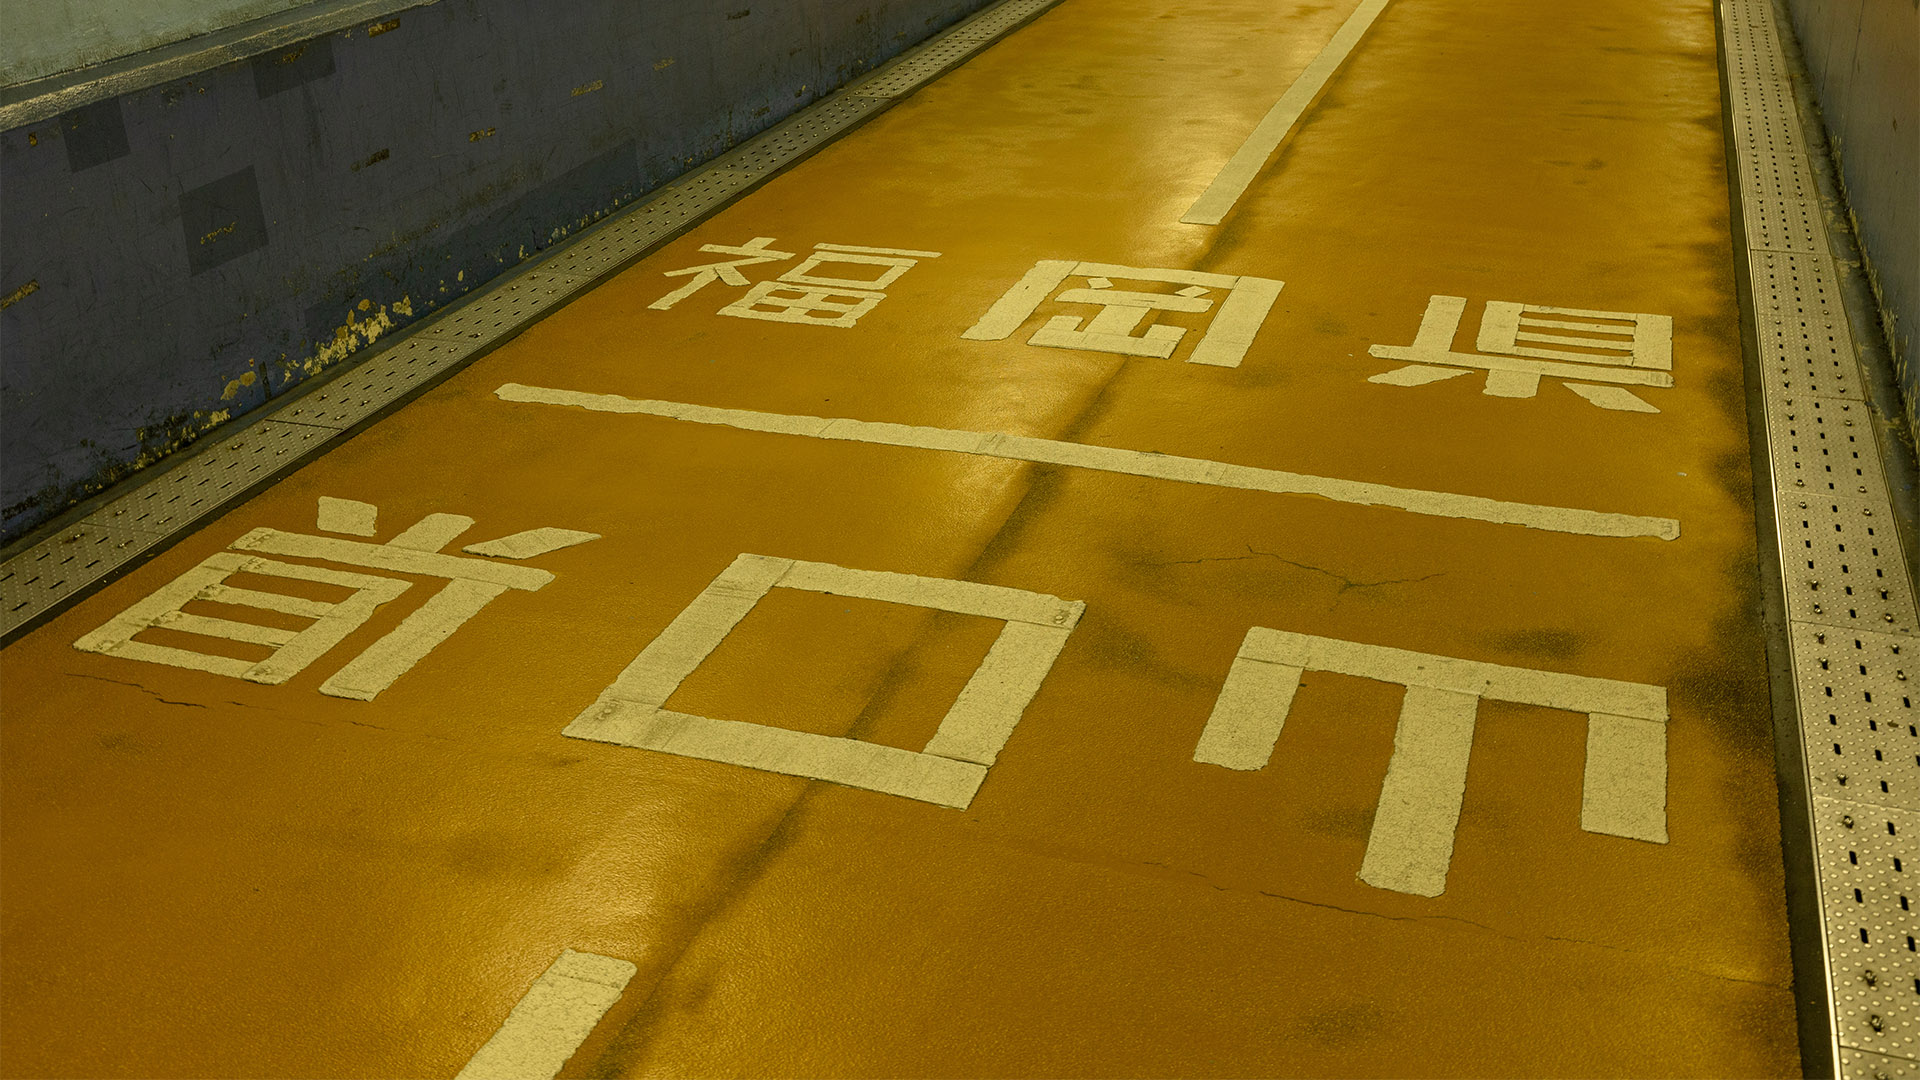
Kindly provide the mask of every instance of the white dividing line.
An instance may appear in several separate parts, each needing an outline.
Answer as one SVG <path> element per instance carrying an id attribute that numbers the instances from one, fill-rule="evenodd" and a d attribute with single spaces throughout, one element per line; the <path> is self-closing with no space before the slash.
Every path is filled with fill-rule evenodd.
<path id="1" fill-rule="evenodd" d="M 638 969 L 625 960 L 568 949 L 538 978 L 492 1038 L 475 1053 L 455 1080 L 552 1080 L 619 996 Z"/>
<path id="2" fill-rule="evenodd" d="M 1204 485 L 1285 494 L 1312 495 L 1355 505 L 1388 507 L 1433 516 L 1513 525 L 1578 535 L 1675 539 L 1681 534 L 1678 520 L 1531 504 L 1292 473 L 1191 458 L 1014 435 L 719 408 L 509 384 L 495 390 L 502 400 L 576 407 L 608 413 L 649 415 L 745 430 L 964 453 L 1051 465 L 1062 465 Z"/>
<path id="3" fill-rule="evenodd" d="M 1389 0 L 1364 0 L 1256 127 L 1180 221 L 1187 224 L 1218 225 L 1236 203 L 1386 5 Z"/>

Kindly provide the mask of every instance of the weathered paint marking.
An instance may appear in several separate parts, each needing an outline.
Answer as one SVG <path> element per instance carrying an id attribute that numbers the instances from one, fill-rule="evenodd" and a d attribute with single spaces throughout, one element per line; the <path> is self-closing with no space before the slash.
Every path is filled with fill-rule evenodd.
<path id="1" fill-rule="evenodd" d="M 510 382 L 495 390 L 501 400 L 578 407 L 601 412 L 648 415 L 746 430 L 965 453 L 1044 464 L 1063 465 L 1198 484 L 1285 494 L 1312 495 L 1355 505 L 1388 507 L 1433 516 L 1507 524 L 1580 535 L 1674 539 L 1681 534 L 1678 520 L 1539 505 L 1316 476 L 1198 459 L 1014 435 L 719 408 L 527 386 Z"/>

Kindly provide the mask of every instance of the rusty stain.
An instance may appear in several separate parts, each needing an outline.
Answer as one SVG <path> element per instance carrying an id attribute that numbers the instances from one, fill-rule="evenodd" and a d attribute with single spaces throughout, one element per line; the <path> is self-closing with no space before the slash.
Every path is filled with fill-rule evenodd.
<path id="1" fill-rule="evenodd" d="M 470 133 L 469 138 L 469 142 L 476 142 L 494 135 L 496 130 L 493 126 L 488 128 Z"/>
<path id="2" fill-rule="evenodd" d="M 352 164 L 349 169 L 356 172 L 388 159 L 391 151 L 387 148 L 382 148 L 363 161 Z"/>
<path id="3" fill-rule="evenodd" d="M 232 401 L 243 387 L 252 386 L 257 380 L 257 373 L 249 370 L 236 379 L 228 381 L 221 395 L 221 401 Z"/>
<path id="4" fill-rule="evenodd" d="M 658 61 L 652 65 L 655 71 L 662 71 L 669 67 L 675 63 L 675 58 L 669 57 Z"/>
<path id="5" fill-rule="evenodd" d="M 282 54 L 277 59 L 277 63 L 282 64 L 290 64 L 295 62 L 301 58 L 310 47 L 307 45 L 303 45 L 298 48 Z"/>
<path id="6" fill-rule="evenodd" d="M 393 30 L 399 26 L 400 20 L 396 18 L 382 22 L 369 25 L 366 29 L 367 37 L 375 37 Z"/>
<path id="7" fill-rule="evenodd" d="M 37 279 L 33 279 L 6 295 L 4 299 L 0 299 L 0 310 L 9 307 L 35 292 L 39 290 L 40 286 Z"/>
<path id="8" fill-rule="evenodd" d="M 319 344 L 313 355 L 296 365 L 307 375 L 316 374 L 375 341 L 396 327 L 392 312 L 410 318 L 414 309 L 408 296 L 374 310 L 371 300 L 363 299 L 348 308 L 346 322 L 334 329 L 332 339 Z M 359 317 L 371 309 L 371 314 L 364 318 Z"/>
<path id="9" fill-rule="evenodd" d="M 237 220 L 214 230 L 200 238 L 199 243 L 204 245 L 223 235 L 233 233 L 237 227 Z"/>
<path id="10" fill-rule="evenodd" d="M 37 134 L 29 131 L 28 136 L 28 146 L 36 146 L 38 142 Z"/>
<path id="11" fill-rule="evenodd" d="M 571 96 L 577 97 L 600 90 L 604 87 L 604 80 L 596 79 L 584 85 L 574 88 L 571 92 Z"/>

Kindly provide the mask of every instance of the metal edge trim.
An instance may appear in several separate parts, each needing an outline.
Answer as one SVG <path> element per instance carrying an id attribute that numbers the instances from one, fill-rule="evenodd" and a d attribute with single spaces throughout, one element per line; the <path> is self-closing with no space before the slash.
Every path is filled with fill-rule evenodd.
<path id="1" fill-rule="evenodd" d="M 435 4 L 439 0 L 325 0 L 315 3 L 66 72 L 49 75 L 0 88 L 0 131 L 7 131 L 46 120 L 86 105 L 193 75 L 412 8 Z"/>

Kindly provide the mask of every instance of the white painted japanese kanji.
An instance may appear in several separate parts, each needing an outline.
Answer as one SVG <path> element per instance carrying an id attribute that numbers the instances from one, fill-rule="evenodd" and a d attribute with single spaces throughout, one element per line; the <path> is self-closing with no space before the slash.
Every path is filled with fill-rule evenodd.
<path id="1" fill-rule="evenodd" d="M 1479 662 L 1256 627 L 1245 638 L 1195 750 L 1193 760 L 1240 770 L 1261 770 L 1270 760 L 1304 672 L 1330 672 L 1397 684 L 1407 688 L 1388 769 L 1358 877 L 1377 888 L 1433 897 L 1444 892 L 1463 800 L 1478 703 L 1487 698 L 1588 714 L 1581 826 L 1586 831 L 1660 843 L 1667 842 L 1666 690 L 1662 687 Z"/>
<path id="2" fill-rule="evenodd" d="M 1038 593 L 965 581 L 850 569 L 829 564 L 742 554 L 676 617 L 563 733 L 569 737 L 617 744 L 831 782 L 963 809 L 968 806 L 1059 654 L 1085 605 Z M 712 718 L 666 710 L 664 703 L 773 587 L 828 593 L 1003 620 L 1007 624 L 923 750 L 915 752 L 854 739 L 826 736 L 757 723 Z"/>
<path id="3" fill-rule="evenodd" d="M 406 580 L 263 558 L 272 555 L 447 579 L 447 585 L 321 684 L 320 692 L 331 696 L 371 701 L 498 596 L 511 589 L 538 591 L 554 578 L 547 570 L 498 563 L 489 558 L 524 559 L 599 538 L 598 534 L 553 528 L 534 529 L 465 547 L 476 559 L 441 553 L 474 524 L 472 517 L 431 513 L 383 544 L 260 528 L 234 541 L 231 551 L 217 553 L 75 642 L 81 651 L 204 671 L 268 685 L 283 683 L 305 669 L 376 615 L 376 610 L 412 587 Z M 372 536 L 378 510 L 368 503 L 322 496 L 316 521 L 323 531 Z M 137 639 L 152 628 L 268 647 L 273 651 L 259 660 L 247 660 Z M 228 584 L 228 579 L 240 573 L 323 583 L 353 590 L 345 599 L 329 602 Z M 185 611 L 195 601 L 272 612 L 312 620 L 299 630 Z"/>
<path id="4" fill-rule="evenodd" d="M 741 268 L 793 259 L 796 253 L 774 250 L 772 237 L 756 237 L 741 245 L 702 244 L 701 251 L 735 258 L 664 272 L 667 277 L 688 277 L 687 283 L 650 304 L 649 309 L 667 310 L 712 284 L 719 283 L 748 290 L 719 309 L 718 314 L 764 321 L 849 328 L 886 298 L 886 290 L 922 260 L 940 257 L 940 252 L 907 249 L 821 243 L 801 262 L 773 279 L 750 283 Z"/>
<path id="5" fill-rule="evenodd" d="M 1131 356 L 1170 358 L 1187 334 L 1187 328 L 1152 321 L 1158 311 L 1213 315 L 1186 362 L 1234 368 L 1241 363 L 1284 284 L 1278 280 L 1175 269 L 1136 267 L 1066 260 L 1041 260 L 961 336 L 971 340 L 1002 340 L 1013 335 L 1047 301 L 1098 308 L 1091 316 L 1054 315 L 1028 337 L 1028 344 L 1045 347 L 1097 351 Z M 1115 287 L 1115 279 L 1180 287 L 1165 291 Z M 1061 289 L 1073 277 L 1088 278 L 1086 286 Z"/>
<path id="6" fill-rule="evenodd" d="M 1672 387 L 1672 320 L 1670 316 L 1518 304 L 1492 300 L 1485 305 L 1476 341 L 1477 353 L 1454 351 L 1453 346 L 1468 303 L 1464 298 L 1436 295 L 1430 297 L 1412 346 L 1371 345 L 1369 354 L 1384 359 L 1407 361 L 1407 365 L 1369 378 L 1372 383 L 1409 387 L 1454 378 L 1479 368 L 1487 371 L 1484 395 L 1513 398 L 1534 398 L 1542 377 L 1564 378 L 1568 389 L 1600 408 L 1653 414 L 1661 411 L 1624 387 L 1630 385 L 1665 388 Z"/>

